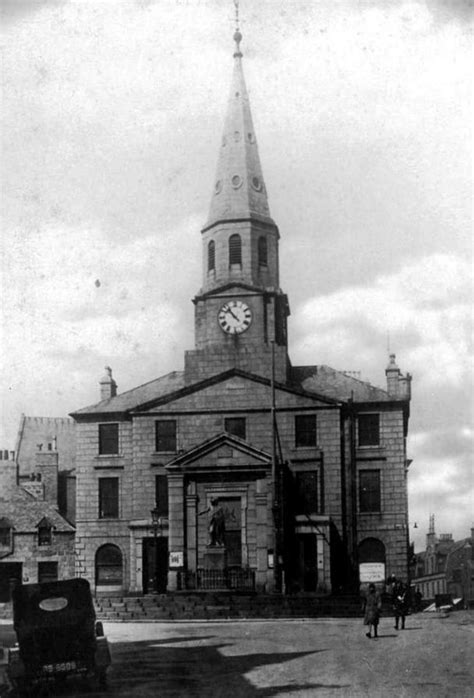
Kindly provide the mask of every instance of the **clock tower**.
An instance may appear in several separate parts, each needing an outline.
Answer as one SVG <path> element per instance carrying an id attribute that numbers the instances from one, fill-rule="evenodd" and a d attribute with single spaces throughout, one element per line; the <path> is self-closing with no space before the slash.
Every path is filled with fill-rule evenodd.
<path id="1" fill-rule="evenodd" d="M 287 318 L 289 314 L 288 298 L 279 288 L 279 231 L 270 213 L 242 66 L 241 34 L 238 28 L 235 33 L 234 69 L 208 219 L 202 231 L 203 265 L 202 269 L 203 281 L 201 288 L 193 300 L 195 308 L 195 349 L 185 354 L 185 376 L 188 384 L 235 367 L 261 376 L 270 377 L 272 370 L 272 353 L 274 357 L 275 380 L 286 383 L 289 364 L 287 352 Z"/>

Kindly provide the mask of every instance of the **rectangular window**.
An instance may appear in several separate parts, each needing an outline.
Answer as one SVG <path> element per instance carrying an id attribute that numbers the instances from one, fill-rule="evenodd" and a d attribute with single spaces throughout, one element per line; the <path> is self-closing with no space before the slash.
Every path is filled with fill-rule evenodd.
<path id="1" fill-rule="evenodd" d="M 297 415 L 295 418 L 295 445 L 297 448 L 304 447 L 315 447 L 317 443 L 316 422 L 316 415 Z"/>
<path id="2" fill-rule="evenodd" d="M 166 475 L 156 475 L 155 478 L 155 505 L 158 511 L 158 516 L 167 517 L 169 512 L 168 507 L 168 480 Z"/>
<path id="3" fill-rule="evenodd" d="M 52 528 L 49 526 L 40 526 L 38 529 L 38 546 L 48 546 L 52 544 Z"/>
<path id="4" fill-rule="evenodd" d="M 58 562 L 38 562 L 38 583 L 53 582 L 58 581 Z"/>
<path id="5" fill-rule="evenodd" d="M 300 514 L 319 513 L 318 486 L 318 475 L 316 471 L 302 471 L 295 473 L 296 496 L 295 507 L 295 513 Z"/>
<path id="6" fill-rule="evenodd" d="M 362 414 L 358 416 L 358 440 L 359 446 L 372 446 L 379 445 L 380 441 L 379 428 L 379 414 Z"/>
<path id="7" fill-rule="evenodd" d="M 227 433 L 231 434 L 240 438 L 244 440 L 246 439 L 246 422 L 245 418 L 241 417 L 235 417 L 231 418 L 225 418 L 224 424 L 224 428 Z"/>
<path id="8" fill-rule="evenodd" d="M 119 518 L 119 478 L 99 478 L 99 518 Z"/>
<path id="9" fill-rule="evenodd" d="M 361 470 L 359 473 L 359 511 L 363 513 L 374 512 L 381 512 L 381 506 L 380 475 L 380 470 Z"/>
<path id="10" fill-rule="evenodd" d="M 11 533 L 12 529 L 9 527 L 0 527 L 0 547 L 4 547 L 9 548 L 11 543 Z"/>
<path id="11" fill-rule="evenodd" d="M 176 452 L 176 420 L 161 420 L 155 422 L 155 439 L 156 443 L 155 446 L 157 452 Z"/>
<path id="12" fill-rule="evenodd" d="M 106 423 L 104 424 L 99 424 L 99 455 L 114 454 L 119 454 L 119 425 L 116 423 Z"/>

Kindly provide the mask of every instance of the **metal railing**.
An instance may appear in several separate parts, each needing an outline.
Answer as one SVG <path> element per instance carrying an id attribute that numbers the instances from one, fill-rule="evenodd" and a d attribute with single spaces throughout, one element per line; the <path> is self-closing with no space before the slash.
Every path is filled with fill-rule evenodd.
<path id="1" fill-rule="evenodd" d="M 228 568 L 223 570 L 199 569 L 196 571 L 180 572 L 178 576 L 178 585 L 181 590 L 238 590 L 255 591 L 255 574 L 254 570 L 243 568 Z"/>

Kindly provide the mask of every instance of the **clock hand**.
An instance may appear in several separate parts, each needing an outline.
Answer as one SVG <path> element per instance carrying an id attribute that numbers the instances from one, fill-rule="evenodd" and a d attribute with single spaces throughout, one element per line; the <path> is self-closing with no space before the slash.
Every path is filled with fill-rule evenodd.
<path id="1" fill-rule="evenodd" d="M 232 310 L 233 309 L 229 308 L 229 313 L 231 314 L 234 319 L 238 321 L 239 319 Z"/>

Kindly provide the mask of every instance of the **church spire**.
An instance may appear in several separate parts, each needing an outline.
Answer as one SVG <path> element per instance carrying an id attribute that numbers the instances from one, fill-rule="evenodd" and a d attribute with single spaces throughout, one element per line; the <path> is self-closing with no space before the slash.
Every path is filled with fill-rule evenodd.
<path id="1" fill-rule="evenodd" d="M 223 134 L 219 154 L 215 181 L 208 220 L 205 230 L 219 222 L 248 219 L 275 225 L 271 219 L 258 151 L 256 139 L 242 66 L 242 54 L 240 46 L 242 36 L 238 24 L 238 6 L 235 2 L 237 27 L 233 37 L 235 41 L 233 74 Z"/>

